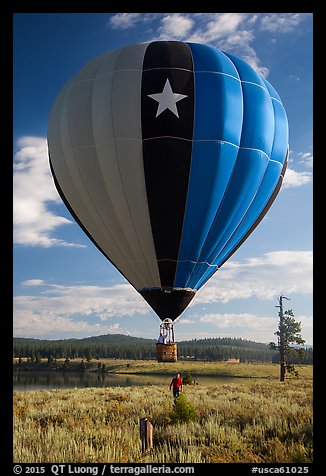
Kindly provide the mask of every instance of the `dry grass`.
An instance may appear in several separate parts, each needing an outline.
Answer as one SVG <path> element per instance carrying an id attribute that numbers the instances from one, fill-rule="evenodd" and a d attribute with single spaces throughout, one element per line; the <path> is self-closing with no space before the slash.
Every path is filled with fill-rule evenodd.
<path id="1" fill-rule="evenodd" d="M 288 380 L 284 384 L 266 379 L 260 382 L 251 381 L 204 386 L 196 385 L 184 387 L 186 395 L 198 414 L 197 421 L 173 425 L 169 416 L 173 406 L 173 398 L 167 388 L 162 386 L 70 389 L 45 391 L 14 392 L 14 462 L 50 462 L 121 462 L 195 463 L 200 462 L 312 462 L 312 380 L 296 379 Z M 151 451 L 142 453 L 139 435 L 139 420 L 142 416 L 149 418 L 154 427 L 154 447 Z"/>

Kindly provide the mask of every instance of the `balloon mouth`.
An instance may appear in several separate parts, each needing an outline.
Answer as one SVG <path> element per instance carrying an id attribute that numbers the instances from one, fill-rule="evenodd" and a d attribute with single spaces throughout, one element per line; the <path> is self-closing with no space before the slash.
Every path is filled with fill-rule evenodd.
<path id="1" fill-rule="evenodd" d="M 159 316 L 162 321 L 168 318 L 174 321 L 186 308 L 195 295 L 196 291 L 195 289 L 185 288 L 161 287 L 159 288 L 145 288 L 138 290 L 138 291 L 155 312 Z"/>

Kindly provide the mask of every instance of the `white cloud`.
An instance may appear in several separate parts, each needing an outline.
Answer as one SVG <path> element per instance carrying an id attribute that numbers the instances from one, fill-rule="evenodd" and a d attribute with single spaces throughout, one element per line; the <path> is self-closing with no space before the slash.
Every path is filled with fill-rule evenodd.
<path id="1" fill-rule="evenodd" d="M 196 42 L 210 44 L 231 53 L 237 54 L 264 76 L 268 75 L 268 69 L 260 64 L 260 61 L 256 53 L 251 44 L 254 39 L 253 28 L 259 17 L 257 14 L 239 13 L 166 13 L 149 14 L 128 13 L 119 13 L 112 16 L 108 22 L 111 27 L 123 29 L 132 28 L 137 24 L 149 24 L 155 21 L 158 22 L 158 26 L 152 29 L 145 30 L 144 35 L 149 40 L 179 40 Z"/>
<path id="2" fill-rule="evenodd" d="M 209 14 L 195 14 L 200 21 L 196 25 L 196 26 L 186 40 L 196 42 L 210 44 L 224 51 L 237 55 L 247 62 L 259 73 L 266 77 L 268 73 L 268 69 L 260 64 L 260 61 L 255 51 L 251 45 L 255 37 L 253 27 L 259 16 L 245 13 L 211 13 Z"/>
<path id="3" fill-rule="evenodd" d="M 292 169 L 288 168 L 287 169 L 284 178 L 282 188 L 290 188 L 299 187 L 307 184 L 312 182 L 312 173 L 308 172 L 298 172 Z"/>
<path id="4" fill-rule="evenodd" d="M 116 323 L 112 325 L 104 325 L 96 323 L 87 322 L 86 320 L 74 320 L 68 317 L 40 315 L 33 313 L 28 313 L 26 314 L 18 312 L 15 318 L 14 333 L 15 337 L 27 337 L 53 339 L 66 338 L 79 338 L 88 337 L 98 335 L 120 333 L 127 334 L 127 331 L 122 331 L 119 324 Z"/>
<path id="5" fill-rule="evenodd" d="M 272 299 L 284 292 L 291 294 L 308 294 L 312 293 L 313 285 L 313 277 L 312 273 L 313 259 L 313 255 L 312 251 L 275 251 L 267 253 L 260 257 L 248 259 L 243 263 L 233 261 L 225 263 L 221 269 L 217 271 L 213 277 L 199 290 L 195 298 L 190 304 L 190 306 L 205 303 L 219 302 L 226 303 L 232 300 L 245 299 L 253 297 L 260 299 Z"/>
<path id="6" fill-rule="evenodd" d="M 200 323 L 200 330 L 197 334 L 197 338 L 207 338 L 212 337 L 212 332 L 208 329 L 214 328 L 213 334 L 217 333 L 219 337 L 234 337 L 251 340 L 252 341 L 269 343 L 276 340 L 275 333 L 277 329 L 278 321 L 277 312 L 273 315 L 267 316 L 248 313 L 208 313 L 203 315 L 197 314 L 193 314 L 188 320 L 188 325 L 192 322 L 193 324 Z M 301 323 L 302 336 L 308 343 L 312 343 L 313 320 L 311 316 L 301 315 L 295 316 L 295 320 Z M 189 334 L 185 334 L 182 328 L 178 335 L 181 339 L 194 338 Z M 180 324 L 183 324 L 181 319 Z"/>
<path id="7" fill-rule="evenodd" d="M 248 313 L 227 313 L 219 314 L 211 313 L 198 317 L 202 327 L 201 327 L 203 331 L 206 324 L 214 327 L 218 333 L 219 336 L 237 337 L 260 342 L 269 342 L 275 339 L 274 333 L 277 327 L 277 315 L 273 316 L 260 316 Z"/>
<path id="8" fill-rule="evenodd" d="M 304 19 L 308 15 L 312 15 L 308 13 L 272 13 L 274 14 L 263 15 L 261 18 L 260 29 L 265 31 L 283 33 L 290 33 L 296 30 L 299 25 Z"/>
<path id="9" fill-rule="evenodd" d="M 177 13 L 169 15 L 163 17 L 161 21 L 161 25 L 159 30 L 161 39 L 182 38 L 189 33 L 193 26 L 194 22 L 191 17 Z"/>
<path id="10" fill-rule="evenodd" d="M 265 329 L 267 325 L 275 328 L 275 318 L 272 317 L 260 316 L 248 313 L 225 313 L 221 314 L 209 313 L 199 317 L 199 321 L 202 323 L 208 323 L 212 324 L 216 327 L 223 329 L 224 328 L 244 328 L 256 329 L 262 327 L 263 325 Z M 261 321 L 264 320 L 264 323 Z"/>
<path id="11" fill-rule="evenodd" d="M 260 64 L 260 60 L 252 45 L 255 38 L 255 32 L 254 28 L 273 33 L 274 35 L 273 41 L 276 41 L 275 34 L 281 34 L 292 33 L 309 14 L 303 13 L 273 13 L 269 14 L 261 13 L 257 14 L 249 13 L 117 13 L 110 18 L 108 24 L 114 28 L 119 29 L 133 28 L 138 24 L 148 24 L 158 22 L 157 27 L 143 31 L 148 40 L 164 39 L 190 41 L 210 44 L 218 48 L 237 55 L 249 63 L 257 72 L 266 77 L 269 71 L 267 67 Z"/>
<path id="12" fill-rule="evenodd" d="M 119 29 L 126 29 L 132 27 L 142 19 L 142 13 L 118 13 L 109 18 L 108 24 L 114 28 Z"/>
<path id="13" fill-rule="evenodd" d="M 13 209 L 14 243 L 22 245 L 48 247 L 53 246 L 82 246 L 52 237 L 52 233 L 60 226 L 74 223 L 64 217 L 57 215 L 47 208 L 50 203 L 54 204 L 62 202 L 55 188 L 49 167 L 48 156 L 47 143 L 46 138 L 26 136 L 19 139 L 17 142 L 19 148 L 15 155 L 13 170 Z"/>
<path id="14" fill-rule="evenodd" d="M 223 39 L 227 39 L 231 35 L 239 31 L 241 23 L 246 20 L 248 14 L 238 13 L 210 13 L 206 14 L 194 14 L 194 18 L 200 21 L 196 22 L 196 27 L 189 40 L 192 41 L 199 41 L 208 43 Z"/>
<path id="15" fill-rule="evenodd" d="M 14 336 L 35 336 L 66 333 L 67 336 L 78 333 L 92 335 L 111 332 L 114 327 L 103 324 L 107 319 L 118 317 L 130 317 L 141 314 L 147 314 L 150 308 L 136 291 L 128 284 L 118 284 L 110 287 L 100 286 L 73 285 L 69 286 L 54 284 L 48 284 L 42 280 L 33 279 L 22 282 L 22 284 L 29 287 L 42 285 L 43 289 L 35 295 L 31 294 L 14 297 Z M 98 318 L 102 323 L 94 323 Z"/>
<path id="16" fill-rule="evenodd" d="M 40 279 L 29 279 L 31 280 L 26 280 L 22 282 L 22 285 L 25 286 L 39 286 L 44 285 L 46 284 L 44 280 Z"/>
<path id="17" fill-rule="evenodd" d="M 313 168 L 313 154 L 310 152 L 302 152 L 298 153 L 298 155 L 300 158 L 299 163 L 304 166 L 309 168 Z"/>

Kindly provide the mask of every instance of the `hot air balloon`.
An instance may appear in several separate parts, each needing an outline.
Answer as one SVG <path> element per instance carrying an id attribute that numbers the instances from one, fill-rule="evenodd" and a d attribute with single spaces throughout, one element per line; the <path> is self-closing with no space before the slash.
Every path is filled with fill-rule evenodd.
<path id="1" fill-rule="evenodd" d="M 99 56 L 82 68 L 63 88 L 54 102 L 48 123 L 48 142 L 50 166 L 56 187 L 73 217 L 96 246 L 148 303 L 162 321 L 162 326 L 171 333 L 175 319 L 184 311 L 197 292 L 243 243 L 263 218 L 280 190 L 288 158 L 288 124 L 285 110 L 275 89 L 248 64 L 239 58 L 208 45 L 176 41 L 155 41 L 126 46 Z M 160 351 L 159 360 L 176 360 L 176 346 L 173 333 L 169 343 L 173 346 L 172 353 Z"/>

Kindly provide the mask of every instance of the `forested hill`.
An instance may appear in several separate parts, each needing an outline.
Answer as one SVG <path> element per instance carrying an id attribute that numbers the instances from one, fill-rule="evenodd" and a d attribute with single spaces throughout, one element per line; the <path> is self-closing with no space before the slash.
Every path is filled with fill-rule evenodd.
<path id="1" fill-rule="evenodd" d="M 135 359 L 156 359 L 155 340 L 135 337 L 119 334 L 108 334 L 99 336 L 80 339 L 48 340 L 44 340 L 29 338 L 13 338 L 13 351 L 14 357 L 27 357 L 34 361 L 40 358 L 78 358 L 89 359 L 112 358 Z M 189 359 L 218 361 L 232 359 L 239 359 L 243 362 L 257 361 L 262 362 L 275 362 L 278 358 L 278 352 L 270 350 L 267 344 L 236 338 L 209 338 L 203 339 L 177 342 L 179 359 L 185 358 Z M 308 359 L 305 363 L 312 363 L 312 349 L 308 354 Z"/>

